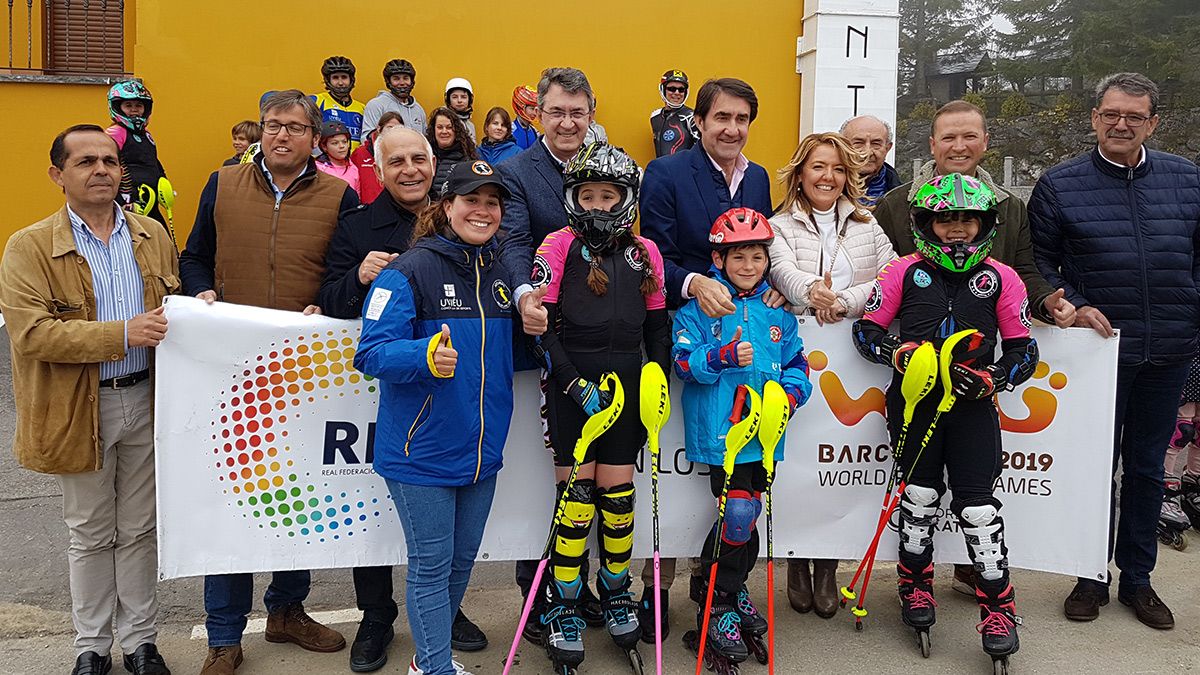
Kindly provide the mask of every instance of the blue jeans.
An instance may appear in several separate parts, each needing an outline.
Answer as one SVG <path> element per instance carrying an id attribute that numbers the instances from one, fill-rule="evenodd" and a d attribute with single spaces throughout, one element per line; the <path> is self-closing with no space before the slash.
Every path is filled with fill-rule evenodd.
<path id="1" fill-rule="evenodd" d="M 204 582 L 204 597 L 209 648 L 239 645 L 247 623 L 247 616 L 251 609 L 253 594 L 253 575 L 249 573 L 206 575 Z M 311 576 L 308 570 L 275 572 L 264 596 L 264 603 L 269 613 L 274 613 L 292 604 L 301 603 L 306 599 L 310 589 Z"/>
<path id="2" fill-rule="evenodd" d="M 1150 585 L 1150 576 L 1156 564 L 1158 547 L 1156 530 L 1164 492 L 1163 484 L 1165 451 L 1171 437 L 1181 394 L 1189 369 L 1187 361 L 1179 364 L 1119 366 L 1117 376 L 1115 435 L 1113 458 L 1113 473 L 1121 466 L 1120 512 L 1114 526 L 1116 482 L 1114 477 L 1109 517 L 1110 526 L 1109 555 L 1120 570 L 1118 593 L 1132 593 L 1136 586 Z"/>
<path id="3" fill-rule="evenodd" d="M 452 623 L 464 595 L 481 541 L 495 491 L 496 477 L 492 476 L 473 485 L 458 487 L 431 487 L 386 481 L 402 525 L 408 552 L 408 565 L 406 591 L 406 609 L 416 652 L 417 666 L 427 675 L 454 675 L 450 644 Z"/>

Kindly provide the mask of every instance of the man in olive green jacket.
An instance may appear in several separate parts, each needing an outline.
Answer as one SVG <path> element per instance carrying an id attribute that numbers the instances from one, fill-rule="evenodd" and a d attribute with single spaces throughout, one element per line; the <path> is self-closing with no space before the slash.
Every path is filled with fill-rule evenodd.
<path id="1" fill-rule="evenodd" d="M 1074 324 L 1075 307 L 1042 277 L 1035 264 L 1026 208 L 1021 199 L 996 184 L 988 173 L 978 165 L 987 149 L 986 119 L 982 110 L 968 102 L 959 100 L 947 103 L 935 113 L 930 140 L 930 151 L 934 158 L 918 171 L 914 181 L 898 186 L 885 195 L 877 204 L 874 214 L 879 224 L 891 241 L 898 256 L 906 256 L 916 251 L 911 229 L 910 204 L 919 188 L 935 176 L 951 173 L 959 173 L 976 177 L 990 187 L 999 197 L 997 233 L 990 256 L 1014 268 L 1027 287 L 1030 313 L 1038 320 L 1064 328 Z"/>

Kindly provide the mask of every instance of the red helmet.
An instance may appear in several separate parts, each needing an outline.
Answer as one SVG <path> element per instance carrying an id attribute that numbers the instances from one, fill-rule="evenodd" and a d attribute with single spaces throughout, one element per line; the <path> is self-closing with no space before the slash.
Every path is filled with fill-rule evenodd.
<path id="1" fill-rule="evenodd" d="M 722 250 L 736 246 L 752 244 L 761 244 L 768 245 L 774 238 L 773 231 L 766 217 L 754 209 L 743 207 L 736 207 L 727 211 L 717 218 L 710 231 L 709 242 L 715 250 Z"/>
<path id="2" fill-rule="evenodd" d="M 537 91 L 526 85 L 519 85 L 513 89 L 512 100 L 512 107 L 515 114 L 526 122 L 531 124 L 534 120 L 534 115 L 530 114 L 526 107 L 531 106 L 535 108 L 538 106 Z"/>

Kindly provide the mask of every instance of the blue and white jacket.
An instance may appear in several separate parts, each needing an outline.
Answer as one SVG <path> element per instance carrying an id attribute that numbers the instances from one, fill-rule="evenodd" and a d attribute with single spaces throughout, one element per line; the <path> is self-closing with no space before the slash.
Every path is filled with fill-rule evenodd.
<path id="1" fill-rule="evenodd" d="M 403 483 L 428 486 L 465 486 L 498 474 L 513 409 L 512 300 L 508 271 L 499 261 L 496 239 L 481 247 L 473 247 L 438 236 L 423 238 L 379 273 L 364 304 L 362 333 L 354 360 L 355 369 L 380 380 L 381 389 L 374 450 L 374 470 L 383 477 Z M 433 353 L 440 339 L 442 323 L 449 327 L 451 344 L 459 355 L 453 375 L 441 376 L 433 366 Z"/>
<path id="2" fill-rule="evenodd" d="M 769 286 L 764 280 L 752 291 L 743 293 L 732 286 L 720 271 L 713 267 L 709 274 L 730 289 L 736 311 L 731 315 L 715 319 L 705 316 L 694 298 L 675 313 L 673 357 L 676 375 L 685 383 L 682 395 L 685 423 L 686 456 L 691 461 L 714 465 L 722 464 L 737 386 L 744 384 L 761 394 L 767 380 L 780 382 L 795 409 L 807 402 L 812 390 L 796 317 L 784 308 L 770 308 L 762 299 Z M 741 340 L 750 342 L 754 348 L 753 363 L 745 367 L 723 367 L 720 350 L 730 343 L 738 327 L 742 328 Z M 762 444 L 755 438 L 741 450 L 737 457 L 736 464 L 762 462 Z M 783 461 L 785 444 L 782 438 L 776 448 L 775 461 Z"/>

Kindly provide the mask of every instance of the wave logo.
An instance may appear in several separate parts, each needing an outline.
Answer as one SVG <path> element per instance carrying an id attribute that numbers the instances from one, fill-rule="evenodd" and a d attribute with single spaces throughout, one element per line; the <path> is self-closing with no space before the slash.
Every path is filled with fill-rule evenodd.
<path id="1" fill-rule="evenodd" d="M 275 530 L 277 537 L 300 537 L 323 542 L 366 531 L 368 517 L 378 518 L 383 510 L 390 510 L 391 500 L 363 494 L 361 487 L 354 496 L 332 488 L 312 473 L 296 467 L 289 435 L 300 422 L 303 406 L 322 400 L 377 391 L 372 379 L 352 369 L 357 334 L 348 329 L 303 335 L 270 344 L 263 353 L 245 361 L 242 372 L 231 375 L 232 384 L 221 392 L 213 411 L 212 434 L 215 475 L 229 506 L 243 511 L 243 517 L 257 521 L 259 528 Z"/>
<path id="2" fill-rule="evenodd" d="M 1001 405 L 997 406 L 999 413 L 1002 430 L 1014 433 L 1034 434 L 1043 431 L 1051 425 L 1058 411 L 1058 399 L 1054 393 L 1035 384 L 1044 384 L 1054 391 L 1061 391 L 1068 385 L 1068 377 L 1063 372 L 1052 372 L 1052 366 L 1044 361 L 1040 361 L 1035 369 L 1034 375 L 1021 393 L 1020 398 L 1028 411 L 1025 417 L 1018 419 L 1007 415 Z M 1010 401 L 1017 397 L 1005 397 Z"/>
<path id="3" fill-rule="evenodd" d="M 821 351 L 814 351 L 809 354 L 810 372 L 822 371 L 817 379 L 822 395 L 831 411 L 842 425 L 849 427 L 855 426 L 869 414 L 873 412 L 885 417 L 886 401 L 884 391 L 877 387 L 870 387 L 856 398 L 851 396 L 847 391 L 839 376 L 831 370 L 826 370 L 829 365 L 829 357 Z"/>
<path id="4" fill-rule="evenodd" d="M 878 387 L 869 387 L 857 397 L 852 396 L 836 373 L 829 369 L 829 357 L 821 351 L 812 351 L 809 356 L 810 371 L 818 374 L 816 381 L 829 408 L 839 422 L 848 427 L 856 425 L 872 412 L 886 416 L 886 400 L 884 390 Z M 1028 412 L 1023 418 L 1011 417 L 998 405 L 1002 430 L 1013 433 L 1036 434 L 1048 428 L 1055 418 L 1058 410 L 1057 396 L 1051 391 L 1036 384 L 1043 383 L 1055 391 L 1061 391 L 1068 385 L 1068 378 L 1063 372 L 1052 372 L 1052 366 L 1042 360 L 1036 367 L 1030 382 L 1022 391 L 1020 397 Z"/>

